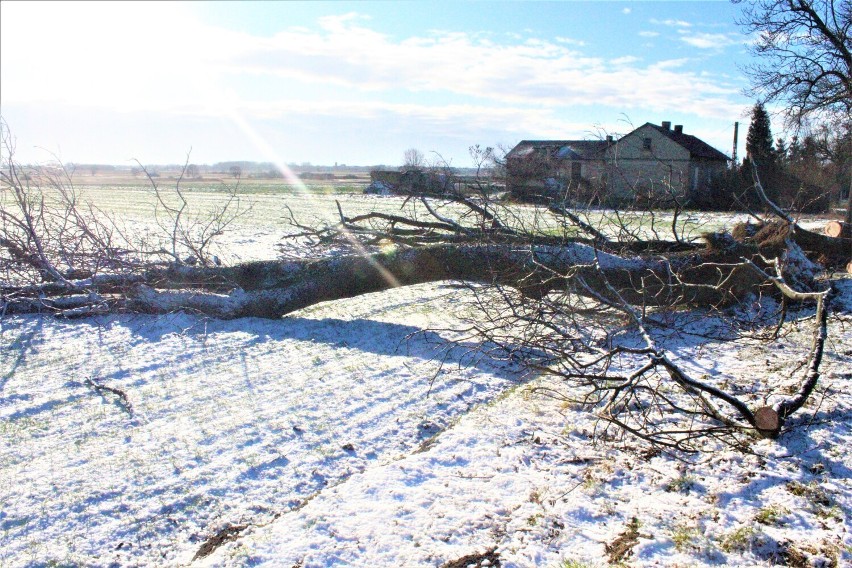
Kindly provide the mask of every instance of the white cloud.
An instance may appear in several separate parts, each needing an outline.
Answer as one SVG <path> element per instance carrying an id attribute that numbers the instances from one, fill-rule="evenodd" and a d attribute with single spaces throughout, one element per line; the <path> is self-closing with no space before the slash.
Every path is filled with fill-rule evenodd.
<path id="1" fill-rule="evenodd" d="M 626 15 L 631 13 L 632 11 L 632 9 L 628 7 L 622 9 L 622 13 Z"/>
<path id="2" fill-rule="evenodd" d="M 568 125 L 559 120 L 552 109 L 502 105 L 470 104 L 431 105 L 408 103 L 391 104 L 379 101 L 353 101 L 344 99 L 315 101 L 293 99 L 272 102 L 260 101 L 244 101 L 228 107 L 228 112 L 261 120 L 277 120 L 295 116 L 335 117 L 344 115 L 348 120 L 363 121 L 374 121 L 385 117 L 394 120 L 412 120 L 422 124 L 441 124 L 464 125 L 472 130 L 483 129 L 514 131 L 563 132 Z M 194 113 L 200 116 L 223 116 L 223 109 L 214 107 L 194 108 Z M 577 124 L 571 124 L 569 128 L 576 128 Z"/>
<path id="3" fill-rule="evenodd" d="M 688 28 L 693 26 L 691 23 L 681 20 L 669 19 L 663 20 L 655 19 L 651 19 L 650 23 L 657 25 L 662 25 L 670 27 Z"/>
<path id="4" fill-rule="evenodd" d="M 586 41 L 565 37 L 557 36 L 555 39 L 556 42 L 562 44 L 579 46 L 581 47 L 586 45 Z"/>
<path id="5" fill-rule="evenodd" d="M 641 58 L 634 56 L 623 56 L 625 57 L 616 58 L 609 61 L 610 64 L 616 66 L 621 66 L 630 65 L 639 62 Z"/>
<path id="6" fill-rule="evenodd" d="M 554 133 L 569 126 L 558 120 L 564 110 L 593 105 L 610 105 L 614 114 L 635 109 L 667 110 L 671 108 L 705 117 L 727 117 L 738 89 L 715 78 L 684 71 L 684 60 L 645 63 L 632 55 L 607 60 L 582 53 L 583 41 L 567 38 L 511 38 L 500 41 L 483 35 L 435 31 L 399 40 L 370 28 L 370 19 L 353 13 L 320 19 L 316 27 L 287 28 L 270 37 L 206 26 L 193 17 L 191 4 L 154 3 L 56 4 L 43 11 L 40 4 L 3 3 L 3 104 L 36 102 L 129 112 L 168 112 L 175 115 L 226 116 L 234 112 L 256 119 L 303 115 L 326 116 L 337 114 L 367 119 L 391 115 L 409 117 L 423 123 L 470 126 L 485 125 L 495 130 Z M 686 21 L 664 25 L 687 27 Z M 698 33 L 681 39 L 702 39 Z"/>
<path id="7" fill-rule="evenodd" d="M 333 84 L 362 91 L 381 91 L 400 87 L 412 92 L 447 93 L 509 105 L 526 104 L 558 106 L 595 104 L 604 99 L 617 106 L 648 104 L 662 106 L 675 99 L 703 100 L 708 95 L 723 96 L 732 90 L 722 93 L 712 79 L 702 79 L 692 74 L 672 71 L 672 64 L 643 67 L 628 67 L 640 60 L 633 58 L 616 58 L 608 63 L 600 58 L 589 57 L 568 48 L 567 42 L 531 38 L 521 42 L 497 45 L 484 42 L 464 33 L 441 33 L 398 41 L 351 23 L 334 35 L 285 31 L 268 43 L 249 50 L 239 64 L 263 73 L 280 74 L 304 81 Z"/>
<path id="8" fill-rule="evenodd" d="M 638 35 L 642 37 L 651 38 L 657 37 L 661 34 L 659 32 L 649 31 L 640 31 Z"/>
<path id="9" fill-rule="evenodd" d="M 167 107 L 177 100 L 185 100 L 202 95 L 217 67 L 239 49 L 238 34 L 224 30 L 213 30 L 198 24 L 186 4 L 135 2 L 105 3 L 21 3 L 4 3 L 2 23 L 2 63 L 3 93 L 5 102 L 28 102 L 45 101 L 98 106 L 104 104 L 120 109 L 132 109 L 140 106 Z"/>
<path id="10" fill-rule="evenodd" d="M 345 29 L 347 25 L 352 22 L 363 21 L 370 21 L 372 18 L 368 15 L 355 12 L 351 12 L 343 14 L 320 17 L 318 20 L 320 27 L 329 31 L 339 31 Z"/>
<path id="11" fill-rule="evenodd" d="M 736 45 L 741 43 L 741 39 L 737 36 L 733 34 L 719 34 L 696 32 L 694 33 L 681 30 L 678 32 L 684 35 L 679 39 L 683 42 L 700 49 L 720 49 L 732 45 Z"/>
<path id="12" fill-rule="evenodd" d="M 664 70 L 680 68 L 690 61 L 688 58 L 677 58 L 679 59 L 664 60 L 657 62 L 651 66 L 656 70 Z"/>

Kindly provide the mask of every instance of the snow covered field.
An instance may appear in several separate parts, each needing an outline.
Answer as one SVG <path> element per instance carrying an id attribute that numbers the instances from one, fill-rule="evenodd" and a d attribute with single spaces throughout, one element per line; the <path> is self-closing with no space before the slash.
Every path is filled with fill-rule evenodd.
<path id="1" fill-rule="evenodd" d="M 318 305 L 277 321 L 254 319 L 219 322 L 182 314 L 161 317 L 113 316 L 67 322 L 37 316 L 0 319 L 0 566 L 406 566 L 479 565 L 571 567 L 608 565 L 653 566 L 851 565 L 852 559 L 852 279 L 838 282 L 840 312 L 833 315 L 821 389 L 780 440 L 754 442 L 749 454 L 728 449 L 684 461 L 653 451 L 632 439 L 592 440 L 594 418 L 543 394 L 538 387 L 561 388 L 549 378 L 523 376 L 512 366 L 475 358 L 462 346 L 445 351 L 452 333 L 427 330 L 459 326 L 467 292 L 447 284 L 415 286 Z M 810 341 L 810 326 L 804 321 L 772 348 L 755 343 L 670 342 L 666 346 L 689 371 L 784 379 L 796 371 Z M 254 221 L 226 235 L 236 258 L 270 257 L 281 231 L 276 224 Z"/>

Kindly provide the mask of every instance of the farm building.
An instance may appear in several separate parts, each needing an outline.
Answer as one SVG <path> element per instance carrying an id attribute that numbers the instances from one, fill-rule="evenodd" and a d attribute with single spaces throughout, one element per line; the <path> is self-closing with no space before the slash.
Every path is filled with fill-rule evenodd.
<path id="1" fill-rule="evenodd" d="M 560 198 L 565 190 L 570 187 L 574 196 L 578 193 L 592 193 L 602 185 L 602 166 L 604 151 L 614 142 L 611 136 L 603 140 L 543 140 L 539 141 L 525 140 L 516 145 L 506 156 L 507 172 L 508 176 L 507 185 L 514 196 L 522 199 L 533 200 Z"/>
<path id="2" fill-rule="evenodd" d="M 445 193 L 452 190 L 457 180 L 453 177 L 441 172 L 425 171 L 421 169 L 413 168 L 401 170 L 374 170 L 370 171 L 371 183 L 366 189 L 364 193 L 395 194 L 427 193 L 438 194 Z"/>
<path id="3" fill-rule="evenodd" d="M 672 129 L 670 121 L 660 125 L 646 123 L 617 140 L 610 136 L 603 140 L 584 140 L 522 141 L 507 154 L 508 183 L 513 194 L 518 198 L 535 200 L 566 199 L 615 202 L 631 200 L 638 195 L 652 196 L 672 193 L 682 196 L 688 196 L 700 191 L 728 167 L 728 157 L 697 137 L 684 133 L 681 124 Z"/>

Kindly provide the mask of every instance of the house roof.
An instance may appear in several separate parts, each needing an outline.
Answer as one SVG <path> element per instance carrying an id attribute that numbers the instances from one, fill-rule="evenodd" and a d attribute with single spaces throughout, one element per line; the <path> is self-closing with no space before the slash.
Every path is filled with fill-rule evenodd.
<path id="1" fill-rule="evenodd" d="M 579 160 L 596 158 L 600 152 L 609 146 L 611 142 L 599 140 L 522 140 L 507 154 L 507 158 L 521 158 L 534 153 L 546 153 L 556 158 Z"/>
<path id="2" fill-rule="evenodd" d="M 643 128 L 648 127 L 653 128 L 671 140 L 687 150 L 692 158 L 698 158 L 727 161 L 729 158 L 723 153 L 696 137 L 691 135 L 648 122 L 626 135 L 618 141 L 604 140 L 524 140 L 520 142 L 507 154 L 507 158 L 522 158 L 535 154 L 546 154 L 555 158 L 575 160 L 581 160 L 598 159 L 606 148 L 634 134 Z"/>
<path id="3" fill-rule="evenodd" d="M 653 128 L 690 152 L 691 157 L 702 158 L 717 160 L 730 160 L 726 155 L 695 136 L 690 135 L 650 123 L 647 123 L 633 131 L 633 133 L 644 127 L 649 126 Z"/>

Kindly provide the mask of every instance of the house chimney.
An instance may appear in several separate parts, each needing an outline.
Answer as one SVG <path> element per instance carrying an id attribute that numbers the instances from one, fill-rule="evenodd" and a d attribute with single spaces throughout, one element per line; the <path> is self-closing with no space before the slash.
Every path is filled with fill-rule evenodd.
<path id="1" fill-rule="evenodd" d="M 610 144 L 613 143 L 613 136 L 611 135 L 607 135 L 606 138 L 606 143 Z"/>
<path id="2" fill-rule="evenodd" d="M 662 125 L 663 130 L 668 131 L 670 130 L 671 126 L 671 122 L 669 121 L 663 121 L 661 127 Z"/>
<path id="3" fill-rule="evenodd" d="M 674 130 L 675 133 L 682 134 L 683 132 L 683 125 L 675 125 Z"/>

